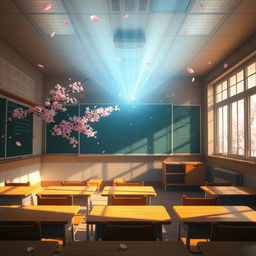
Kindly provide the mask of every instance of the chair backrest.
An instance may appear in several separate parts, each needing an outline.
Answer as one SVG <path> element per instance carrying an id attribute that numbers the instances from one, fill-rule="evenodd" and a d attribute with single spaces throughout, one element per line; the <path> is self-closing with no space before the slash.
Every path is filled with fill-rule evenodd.
<path id="1" fill-rule="evenodd" d="M 205 181 L 205 186 L 232 186 L 232 183 L 230 182 L 211 182 Z"/>
<path id="2" fill-rule="evenodd" d="M 181 205 L 216 205 L 217 203 L 217 197 L 207 198 L 193 198 L 187 197 L 184 195 L 182 195 L 181 200 Z"/>
<path id="3" fill-rule="evenodd" d="M 113 185 L 112 183 L 113 186 L 117 184 L 115 183 L 125 183 L 125 181 L 126 183 L 125 178 L 115 178 L 113 181 Z"/>
<path id="4" fill-rule="evenodd" d="M 30 181 L 21 183 L 11 182 L 5 181 L 5 186 L 30 186 L 30 182 L 28 182 Z"/>
<path id="5" fill-rule="evenodd" d="M 61 181 L 61 186 L 87 186 L 87 182 L 72 181 Z"/>
<path id="6" fill-rule="evenodd" d="M 0 240 L 40 240 L 40 228 L 39 223 L 33 222 L 17 221 L 7 222 L 1 221 L 0 224 Z"/>
<path id="7" fill-rule="evenodd" d="M 122 183 L 120 182 L 116 182 L 116 186 L 144 186 L 144 181 L 141 181 L 137 182 L 126 182 Z"/>
<path id="8" fill-rule="evenodd" d="M 40 205 L 72 205 L 72 197 L 70 196 L 44 196 L 38 195 L 37 198 L 37 204 Z"/>
<path id="9" fill-rule="evenodd" d="M 256 241 L 256 226 L 254 225 L 246 225 L 238 224 L 240 225 L 220 224 L 214 224 L 212 227 L 212 240 L 215 241 Z"/>
<path id="10" fill-rule="evenodd" d="M 103 225 L 103 233 L 102 240 L 111 241 L 152 241 L 157 240 L 156 231 L 156 225 L 152 223 L 108 223 Z"/>
<path id="11" fill-rule="evenodd" d="M 112 196 L 112 204 L 115 205 L 147 205 L 147 197 L 145 196 L 136 196 L 132 197 L 116 196 Z"/>

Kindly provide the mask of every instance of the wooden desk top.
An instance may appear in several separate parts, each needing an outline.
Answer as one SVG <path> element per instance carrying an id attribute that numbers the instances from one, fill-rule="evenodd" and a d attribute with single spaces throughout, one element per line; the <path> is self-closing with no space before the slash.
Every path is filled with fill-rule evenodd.
<path id="1" fill-rule="evenodd" d="M 82 256 L 86 255 L 95 256 L 101 255 L 108 256 L 119 256 L 123 255 L 128 256 L 142 255 L 153 256 L 157 255 L 160 256 L 171 256 L 169 255 L 178 256 L 187 256 L 189 255 L 184 245 L 180 243 L 176 242 L 170 242 L 148 241 L 127 241 L 123 242 L 109 241 L 93 242 L 77 241 L 68 243 L 66 246 L 65 246 L 61 255 L 64 256 Z M 124 244 L 128 245 L 128 248 L 126 250 L 122 250 L 119 245 Z"/>
<path id="2" fill-rule="evenodd" d="M 246 206 L 173 206 L 174 211 L 181 221 L 187 223 L 203 223 L 226 222 L 247 222 L 249 223 L 256 222 L 256 212 L 250 208 Z"/>
<path id="3" fill-rule="evenodd" d="M 36 188 L 28 186 L 1 186 L 0 189 L 0 196 L 26 196 L 30 195 L 34 191 L 38 189 L 39 188 Z"/>
<path id="4" fill-rule="evenodd" d="M 0 206 L 0 221 L 27 221 L 50 222 L 59 223 L 57 222 L 64 223 L 69 223 L 72 219 L 75 214 L 80 210 L 80 206 L 63 206 L 45 205 L 27 206 L 14 205 L 10 206 Z"/>
<path id="5" fill-rule="evenodd" d="M 86 196 L 90 196 L 97 190 L 97 186 L 49 186 L 38 192 L 37 195 L 73 195 L 71 196 L 77 195 Z"/>
<path id="6" fill-rule="evenodd" d="M 11 256 L 26 256 L 30 255 L 43 256 L 51 256 L 55 249 L 57 248 L 58 244 L 57 242 L 51 242 L 31 241 L 0 241 L 0 255 Z M 32 247 L 34 248 L 33 252 L 29 253 L 28 254 L 27 250 L 28 247 Z"/>
<path id="7" fill-rule="evenodd" d="M 196 165 L 203 164 L 203 162 L 193 161 L 180 161 L 180 162 L 168 160 L 164 160 L 163 163 L 165 164 L 174 165 L 178 165 L 182 164 L 187 165 L 185 164 L 190 165 Z"/>
<path id="8" fill-rule="evenodd" d="M 103 196 L 117 195 L 130 196 L 136 196 L 140 195 L 151 196 L 156 196 L 157 194 L 153 187 L 151 186 L 105 186 L 101 194 Z"/>
<path id="9" fill-rule="evenodd" d="M 164 206 L 149 205 L 137 206 L 125 206 L 111 205 L 109 206 L 94 206 L 87 218 L 87 223 L 94 224 L 105 222 L 155 222 L 165 224 L 171 224 L 171 218 Z"/>
<path id="10" fill-rule="evenodd" d="M 227 195 L 237 196 L 246 195 L 256 195 L 256 189 L 251 188 L 247 187 L 226 186 L 225 186 L 200 186 L 201 189 L 208 193 L 212 195 L 220 196 Z"/>
<path id="11" fill-rule="evenodd" d="M 198 245 L 197 245 L 204 256 L 217 256 L 215 255 L 222 256 L 232 255 L 239 256 L 255 256 L 256 252 L 256 242 L 240 242 L 237 241 L 233 242 L 199 242 Z"/>

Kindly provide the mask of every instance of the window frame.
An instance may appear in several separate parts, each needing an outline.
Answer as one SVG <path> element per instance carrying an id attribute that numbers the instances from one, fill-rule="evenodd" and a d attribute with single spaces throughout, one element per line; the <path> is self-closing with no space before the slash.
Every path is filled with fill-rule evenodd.
<path id="1" fill-rule="evenodd" d="M 255 63 L 256 68 L 256 59 L 255 55 L 252 59 L 241 65 L 235 69 L 221 77 L 220 79 L 216 79 L 213 84 L 213 96 L 214 122 L 214 149 L 213 154 L 217 156 L 229 157 L 229 158 L 249 160 L 256 161 L 256 156 L 251 156 L 251 144 L 250 123 L 249 125 L 250 117 L 250 97 L 256 94 L 256 85 L 248 89 L 248 80 L 247 69 L 251 64 Z M 234 154 L 232 152 L 232 104 L 240 100 L 244 100 L 244 155 Z M 227 153 L 220 153 L 219 147 L 218 132 L 218 121 L 219 123 L 218 114 L 219 108 L 227 105 L 227 113 L 228 117 L 227 120 L 228 122 L 227 127 L 228 131 L 227 138 Z M 231 96 L 231 90 L 230 79 L 235 75 L 237 76 L 243 70 L 243 91 Z M 217 86 L 227 80 L 227 98 L 216 103 L 217 98 Z M 238 84 L 236 76 L 236 82 L 234 86 L 236 87 L 236 93 Z M 222 94 L 224 92 L 218 93 L 218 94 Z"/>

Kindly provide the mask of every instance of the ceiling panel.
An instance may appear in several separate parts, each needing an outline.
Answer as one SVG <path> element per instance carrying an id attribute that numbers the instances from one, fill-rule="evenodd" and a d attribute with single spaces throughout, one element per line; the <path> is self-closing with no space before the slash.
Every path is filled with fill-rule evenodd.
<path id="1" fill-rule="evenodd" d="M 94 15 L 100 13 L 104 13 L 108 12 L 108 4 L 107 0 L 68 0 L 64 0 L 65 4 L 66 5 L 69 12 L 74 13 L 90 13 L 90 15 Z"/>
<path id="2" fill-rule="evenodd" d="M 84 49 L 89 52 L 91 51 L 100 50 L 114 51 L 113 50 L 115 49 L 113 40 L 113 36 L 82 36 L 81 39 L 82 43 L 83 41 Z"/>
<path id="3" fill-rule="evenodd" d="M 83 49 L 83 48 L 82 44 L 81 44 L 78 36 L 74 35 L 57 35 L 52 38 L 48 36 L 49 37 L 44 37 L 47 41 L 49 45 L 53 50 L 60 51 L 71 51 L 75 50 L 78 51 L 82 51 Z"/>
<path id="4" fill-rule="evenodd" d="M 208 36 L 195 36 L 185 35 L 183 36 L 177 36 L 172 45 L 171 50 L 174 51 L 200 51 L 203 46 L 209 41 L 210 37 Z"/>
<path id="5" fill-rule="evenodd" d="M 12 0 L 4 0 L 6 1 L 1 1 L 0 15 L 1 14 L 20 14 L 21 12 L 18 8 L 13 2 Z"/>
<path id="6" fill-rule="evenodd" d="M 32 25 L 27 19 L 24 15 L 20 14 L 1 14 L 0 17 L 0 35 L 3 36 L 7 35 L 24 36 L 33 35 L 37 36 L 39 34 L 38 33 L 34 27 Z"/>
<path id="7" fill-rule="evenodd" d="M 217 35 L 224 35 L 228 36 L 241 35 L 250 35 L 254 32 L 256 31 L 256 15 L 250 14 L 237 14 L 231 16 L 222 24 L 221 28 L 217 31 Z M 256 7 L 256 0 L 255 2 L 255 9 Z"/>
<path id="8" fill-rule="evenodd" d="M 159 14 L 151 13 L 149 16 L 146 31 L 146 35 L 149 36 L 161 36 L 172 35 L 176 35 L 186 15 L 182 14 Z"/>

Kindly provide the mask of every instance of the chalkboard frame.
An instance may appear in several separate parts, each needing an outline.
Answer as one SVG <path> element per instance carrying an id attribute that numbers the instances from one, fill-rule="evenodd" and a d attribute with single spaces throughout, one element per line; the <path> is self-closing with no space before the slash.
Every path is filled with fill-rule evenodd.
<path id="1" fill-rule="evenodd" d="M 34 133 L 34 117 L 33 115 L 31 116 L 32 120 L 32 135 L 31 139 L 32 139 L 31 149 L 31 153 L 26 154 L 22 154 L 11 156 L 8 155 L 8 144 L 7 140 L 8 130 L 8 126 L 7 122 L 6 123 L 5 133 L 5 159 L 9 159 L 22 158 L 30 156 L 33 156 L 33 151 L 34 137 L 33 139 Z M 8 102 L 9 102 L 22 106 L 26 108 L 28 108 L 32 107 L 26 104 L 13 99 L 11 99 L 7 97 L 6 100 L 6 121 L 7 121 L 8 117 L 8 111 L 9 113 L 8 106 Z"/>
<path id="2" fill-rule="evenodd" d="M 113 153 L 109 154 L 105 153 L 104 154 L 96 153 L 81 153 L 80 147 L 81 141 L 80 137 L 81 135 L 79 133 L 79 140 L 78 155 L 81 156 L 129 156 L 172 156 L 173 154 L 173 141 L 171 138 L 171 148 L 172 152 L 170 153 Z M 173 117 L 173 106 L 175 106 L 171 103 L 87 103 L 80 103 L 79 106 L 79 116 L 80 114 L 81 108 L 80 106 L 82 105 L 86 105 L 94 107 L 95 106 L 99 107 L 103 105 L 112 106 L 119 105 L 117 106 L 128 105 L 126 106 L 138 105 L 140 106 L 147 105 L 151 106 L 156 105 L 167 105 L 171 107 L 171 116 L 172 114 L 171 120 Z M 113 112 L 112 114 L 114 115 L 115 113 Z M 171 126 L 171 131 L 172 129 L 172 127 Z M 170 125 L 172 126 L 172 123 Z"/>
<path id="3" fill-rule="evenodd" d="M 188 107 L 192 107 L 194 106 L 199 107 L 199 124 L 200 132 L 199 130 L 200 138 L 200 143 L 199 148 L 200 146 L 200 152 L 198 153 L 174 153 L 174 138 L 172 137 L 173 145 L 173 154 L 174 156 L 183 155 L 189 156 L 194 155 L 194 156 L 203 154 L 202 153 L 202 125 L 201 121 L 202 117 L 202 109 L 201 104 L 173 104 L 173 111 L 175 106 Z M 172 121 L 172 129 L 174 125 L 173 120 Z M 173 137 L 174 136 L 174 132 L 172 131 L 172 135 Z M 174 114 L 173 112 L 172 114 L 172 118 L 173 118 Z"/>

